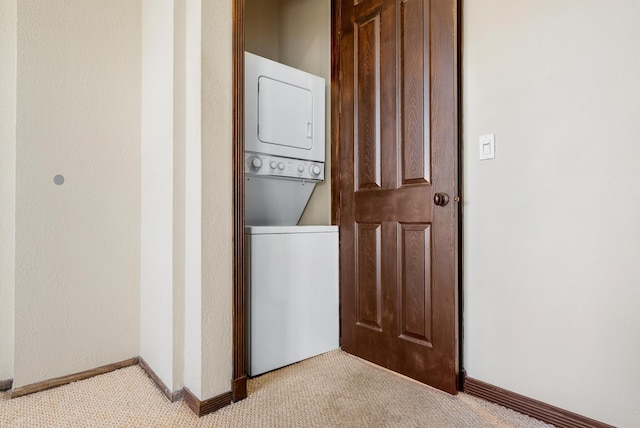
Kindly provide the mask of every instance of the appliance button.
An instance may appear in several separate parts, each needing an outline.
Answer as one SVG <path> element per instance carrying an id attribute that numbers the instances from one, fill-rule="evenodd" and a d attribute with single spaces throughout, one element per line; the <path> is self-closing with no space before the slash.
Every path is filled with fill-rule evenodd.
<path id="1" fill-rule="evenodd" d="M 279 170 L 282 170 L 280 171 L 284 170 L 285 166 L 283 162 L 279 162 L 277 166 Z"/>
<path id="2" fill-rule="evenodd" d="M 310 170 L 311 174 L 315 176 L 319 176 L 321 172 L 321 169 L 319 165 L 312 165 L 310 168 Z"/>
<path id="3" fill-rule="evenodd" d="M 297 169 L 298 169 L 298 172 L 303 173 L 305 169 L 304 166 L 305 165 L 299 165 Z"/>
<path id="4" fill-rule="evenodd" d="M 263 164 L 262 160 L 261 159 L 257 157 L 253 157 L 252 159 L 251 157 L 251 168 L 255 171 L 256 171 L 260 170 Z"/>
<path id="5" fill-rule="evenodd" d="M 276 169 L 277 165 L 278 164 L 274 161 L 270 161 L 269 165 L 271 169 Z"/>

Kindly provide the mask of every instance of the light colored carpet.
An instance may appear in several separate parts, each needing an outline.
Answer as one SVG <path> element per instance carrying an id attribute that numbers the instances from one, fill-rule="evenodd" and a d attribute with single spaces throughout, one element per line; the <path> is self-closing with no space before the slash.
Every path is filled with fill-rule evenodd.
<path id="1" fill-rule="evenodd" d="M 0 393 L 0 427 L 248 427 L 514 427 L 541 428 L 549 425 L 507 409 L 464 394 L 452 396 L 378 368 L 341 351 L 337 350 L 250 380 L 248 386 L 249 398 L 199 419 L 181 402 L 170 404 L 139 366 L 133 366 L 50 390 L 10 400 L 7 393 Z"/>

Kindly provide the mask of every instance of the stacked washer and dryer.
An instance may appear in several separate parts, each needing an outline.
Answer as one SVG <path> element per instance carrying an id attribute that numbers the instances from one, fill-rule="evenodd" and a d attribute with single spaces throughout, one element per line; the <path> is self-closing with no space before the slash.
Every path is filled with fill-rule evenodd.
<path id="1" fill-rule="evenodd" d="M 249 376 L 255 376 L 334 349 L 339 347 L 338 226 L 297 226 L 316 184 L 325 179 L 325 84 L 324 79 L 250 53 L 245 53 L 245 245 L 248 292 L 248 326 Z"/>

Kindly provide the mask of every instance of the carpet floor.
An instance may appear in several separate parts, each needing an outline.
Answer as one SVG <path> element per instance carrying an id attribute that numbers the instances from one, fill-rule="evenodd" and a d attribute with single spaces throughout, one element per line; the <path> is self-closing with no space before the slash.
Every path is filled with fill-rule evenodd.
<path id="1" fill-rule="evenodd" d="M 549 425 L 508 409 L 462 393 L 455 397 L 379 368 L 341 351 L 337 350 L 252 379 L 248 383 L 248 398 L 204 417 L 198 419 L 183 402 L 169 403 L 139 366 L 129 367 L 57 388 L 13 399 L 8 399 L 8 393 L 0 393 L 0 427 L 245 427 L 508 427 L 541 428 Z"/>

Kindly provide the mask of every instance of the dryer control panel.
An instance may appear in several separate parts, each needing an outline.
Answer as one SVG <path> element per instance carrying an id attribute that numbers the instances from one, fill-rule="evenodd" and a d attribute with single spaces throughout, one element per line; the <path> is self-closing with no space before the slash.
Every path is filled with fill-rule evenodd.
<path id="1" fill-rule="evenodd" d="M 296 159 L 250 152 L 245 152 L 245 174 L 249 175 L 278 177 L 298 179 L 308 181 L 320 181 L 324 180 L 324 163 L 312 161 Z"/>

